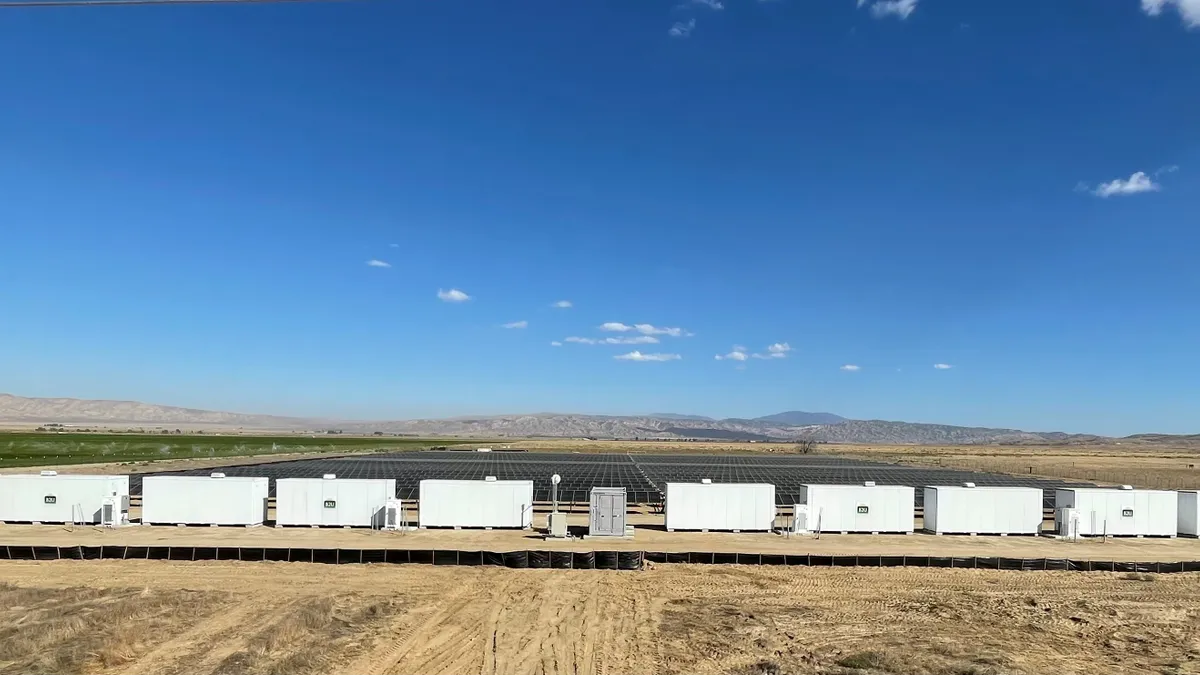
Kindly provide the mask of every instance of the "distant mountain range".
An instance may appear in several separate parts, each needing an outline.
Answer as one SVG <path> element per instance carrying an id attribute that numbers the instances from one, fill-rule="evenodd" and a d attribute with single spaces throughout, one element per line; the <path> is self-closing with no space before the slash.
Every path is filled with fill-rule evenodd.
<path id="1" fill-rule="evenodd" d="M 54 398 L 27 398 L 0 393 L 0 423 L 54 423 L 105 426 L 195 426 L 290 431 L 340 430 L 349 433 L 398 433 L 427 436 L 500 437 L 533 437 L 682 439 L 781 441 L 810 440 L 843 443 L 916 444 L 1029 444 L 1100 443 L 1118 440 L 1091 435 L 872 420 L 851 420 L 831 413 L 792 411 L 751 419 L 721 419 L 674 413 L 658 413 L 641 416 L 611 416 L 550 413 L 394 421 L 351 421 L 218 412 L 132 402 Z M 1189 437 L 1144 434 L 1127 438 L 1131 442 L 1186 441 Z"/>

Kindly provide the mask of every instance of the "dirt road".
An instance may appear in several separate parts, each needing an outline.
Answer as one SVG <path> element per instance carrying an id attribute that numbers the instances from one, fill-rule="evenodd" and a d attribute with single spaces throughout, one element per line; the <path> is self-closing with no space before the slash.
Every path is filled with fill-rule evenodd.
<path id="1" fill-rule="evenodd" d="M 734 566 L 661 566 L 640 572 L 369 566 L 331 567 L 282 563 L 57 562 L 0 564 L 0 672 L 201 673 L 551 674 L 726 673 L 995 673 L 1197 673 L 1200 654 L 1200 575 L 1134 575 L 966 570 L 753 568 Z"/>

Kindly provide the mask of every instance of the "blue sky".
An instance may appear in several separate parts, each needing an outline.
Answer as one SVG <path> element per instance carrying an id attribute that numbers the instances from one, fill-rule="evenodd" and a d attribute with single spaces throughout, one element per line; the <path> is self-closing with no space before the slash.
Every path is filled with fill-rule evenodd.
<path id="1" fill-rule="evenodd" d="M 0 390 L 21 395 L 132 399 L 216 409 L 371 418 L 551 411 L 604 413 L 681 412 L 751 417 L 789 409 L 826 410 L 853 417 L 1105 433 L 1200 432 L 1198 201 L 1200 194 L 1200 4 L 1195 0 L 1068 0 L 1008 3 L 938 0 L 816 0 L 431 2 L 370 0 L 344 3 L 0 10 L 0 249 Z"/>

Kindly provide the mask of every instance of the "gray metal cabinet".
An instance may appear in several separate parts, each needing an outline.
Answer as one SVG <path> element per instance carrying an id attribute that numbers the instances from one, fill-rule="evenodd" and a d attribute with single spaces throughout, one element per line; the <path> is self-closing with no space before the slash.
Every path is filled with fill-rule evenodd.
<path id="1" fill-rule="evenodd" d="M 627 499 L 625 488 L 607 487 L 596 487 L 591 490 L 590 497 L 590 511 L 589 536 L 625 536 Z"/>

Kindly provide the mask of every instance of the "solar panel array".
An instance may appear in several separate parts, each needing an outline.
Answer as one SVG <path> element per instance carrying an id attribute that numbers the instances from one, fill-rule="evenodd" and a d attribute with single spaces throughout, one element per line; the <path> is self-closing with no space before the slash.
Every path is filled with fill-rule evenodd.
<path id="1" fill-rule="evenodd" d="M 776 502 L 782 506 L 799 502 L 801 484 L 854 484 L 872 480 L 881 485 L 956 485 L 969 481 L 977 484 L 1038 487 L 1044 489 L 1044 505 L 1052 508 L 1055 488 L 1083 483 L 940 468 L 908 466 L 829 456 L 799 455 L 687 455 L 465 452 L 457 451 L 420 451 L 341 458 L 310 459 L 160 473 L 144 475 L 205 475 L 218 471 L 230 476 L 265 476 L 271 479 L 271 495 L 275 492 L 275 480 L 282 478 L 319 478 L 328 473 L 341 478 L 391 478 L 397 480 L 397 498 L 417 500 L 420 479 L 480 480 L 489 475 L 501 480 L 534 480 L 535 501 L 550 501 L 552 475 L 560 474 L 559 501 L 587 503 L 592 487 L 625 487 L 632 503 L 660 503 L 668 482 L 698 482 L 705 477 L 717 483 L 768 483 L 776 485 Z M 131 475 L 131 493 L 141 494 L 141 475 Z M 917 506 L 923 505 L 923 493 L 917 489 Z"/>

